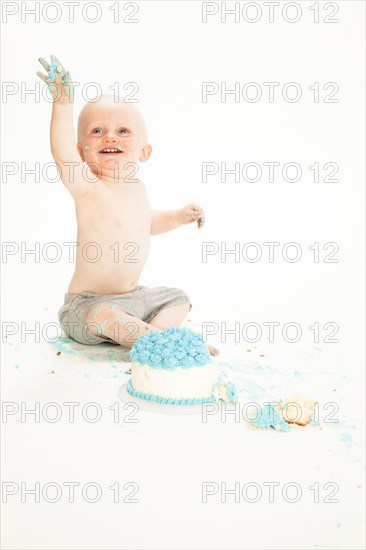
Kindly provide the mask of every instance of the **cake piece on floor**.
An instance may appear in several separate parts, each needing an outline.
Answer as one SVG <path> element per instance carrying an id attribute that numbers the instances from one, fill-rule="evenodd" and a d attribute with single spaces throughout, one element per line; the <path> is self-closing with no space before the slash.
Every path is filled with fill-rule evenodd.
<path id="1" fill-rule="evenodd" d="M 252 414 L 252 418 L 248 418 L 248 422 L 257 428 L 267 429 L 272 428 L 278 431 L 290 431 L 290 424 L 296 424 L 300 426 L 305 426 L 309 424 L 314 413 L 314 407 L 318 402 L 305 396 L 294 396 L 279 401 L 278 405 L 260 407 L 260 410 Z"/>
<path id="2" fill-rule="evenodd" d="M 305 396 L 298 395 L 292 397 L 281 400 L 279 407 L 285 421 L 289 424 L 296 424 L 300 426 L 305 426 L 309 424 L 314 413 L 314 407 L 318 402 L 310 398 Z"/>
<path id="3" fill-rule="evenodd" d="M 247 421 L 253 426 L 257 428 L 266 429 L 272 428 L 277 431 L 283 431 L 288 432 L 290 429 L 289 425 L 285 422 L 280 411 L 278 406 L 273 406 L 268 405 L 261 407 L 251 414 L 249 413 Z"/>

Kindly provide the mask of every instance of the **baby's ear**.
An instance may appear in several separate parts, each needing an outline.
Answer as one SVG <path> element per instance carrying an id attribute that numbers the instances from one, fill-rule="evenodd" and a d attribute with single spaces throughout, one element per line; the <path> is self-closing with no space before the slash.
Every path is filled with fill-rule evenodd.
<path id="1" fill-rule="evenodd" d="M 139 158 L 140 162 L 146 162 L 149 158 L 152 152 L 152 148 L 150 144 L 146 144 L 144 148 L 142 150 L 141 154 Z"/>
<path id="2" fill-rule="evenodd" d="M 77 146 L 78 152 L 83 162 L 85 162 L 85 160 L 82 146 L 78 143 L 77 142 Z"/>

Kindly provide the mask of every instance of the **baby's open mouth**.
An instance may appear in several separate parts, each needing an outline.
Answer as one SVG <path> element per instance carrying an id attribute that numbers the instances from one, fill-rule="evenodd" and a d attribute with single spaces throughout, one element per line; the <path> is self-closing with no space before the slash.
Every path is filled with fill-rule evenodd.
<path id="1" fill-rule="evenodd" d="M 101 150 L 100 149 L 99 153 L 104 154 L 120 154 L 124 152 L 118 148 L 105 148 Z"/>

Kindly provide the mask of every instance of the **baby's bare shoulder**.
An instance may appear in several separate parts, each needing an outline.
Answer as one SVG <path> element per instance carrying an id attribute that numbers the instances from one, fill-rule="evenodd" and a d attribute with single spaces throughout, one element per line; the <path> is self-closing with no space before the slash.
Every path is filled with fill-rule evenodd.
<path id="1" fill-rule="evenodd" d="M 147 196 L 147 190 L 143 180 L 137 179 L 130 181 L 126 180 L 118 181 L 114 181 L 113 178 L 108 179 L 104 177 L 98 178 L 94 176 L 94 180 L 90 185 L 90 190 L 94 192 L 83 195 L 79 199 L 79 201 L 89 201 L 92 196 L 94 202 L 96 202 L 99 196 L 104 201 L 108 199 L 112 201 L 115 200 L 119 196 L 127 195 L 129 196 L 134 195 Z"/>
<path id="2" fill-rule="evenodd" d="M 121 182 L 120 187 L 121 189 L 125 189 L 130 193 L 134 193 L 144 195 L 148 194 L 147 193 L 147 189 L 145 183 L 140 179 L 135 178 L 137 179 L 129 180 L 125 180 Z"/>

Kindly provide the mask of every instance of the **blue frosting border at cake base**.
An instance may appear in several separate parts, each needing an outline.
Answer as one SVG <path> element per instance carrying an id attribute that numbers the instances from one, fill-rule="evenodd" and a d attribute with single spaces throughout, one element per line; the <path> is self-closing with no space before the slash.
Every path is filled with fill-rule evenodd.
<path id="1" fill-rule="evenodd" d="M 217 400 L 214 396 L 210 396 L 206 398 L 195 398 L 179 399 L 167 398 L 153 395 L 141 392 L 134 389 L 131 380 L 128 380 L 127 385 L 127 392 L 135 397 L 141 398 L 151 402 L 155 402 L 160 404 L 179 405 L 198 405 L 203 403 L 212 402 L 216 402 Z"/>

